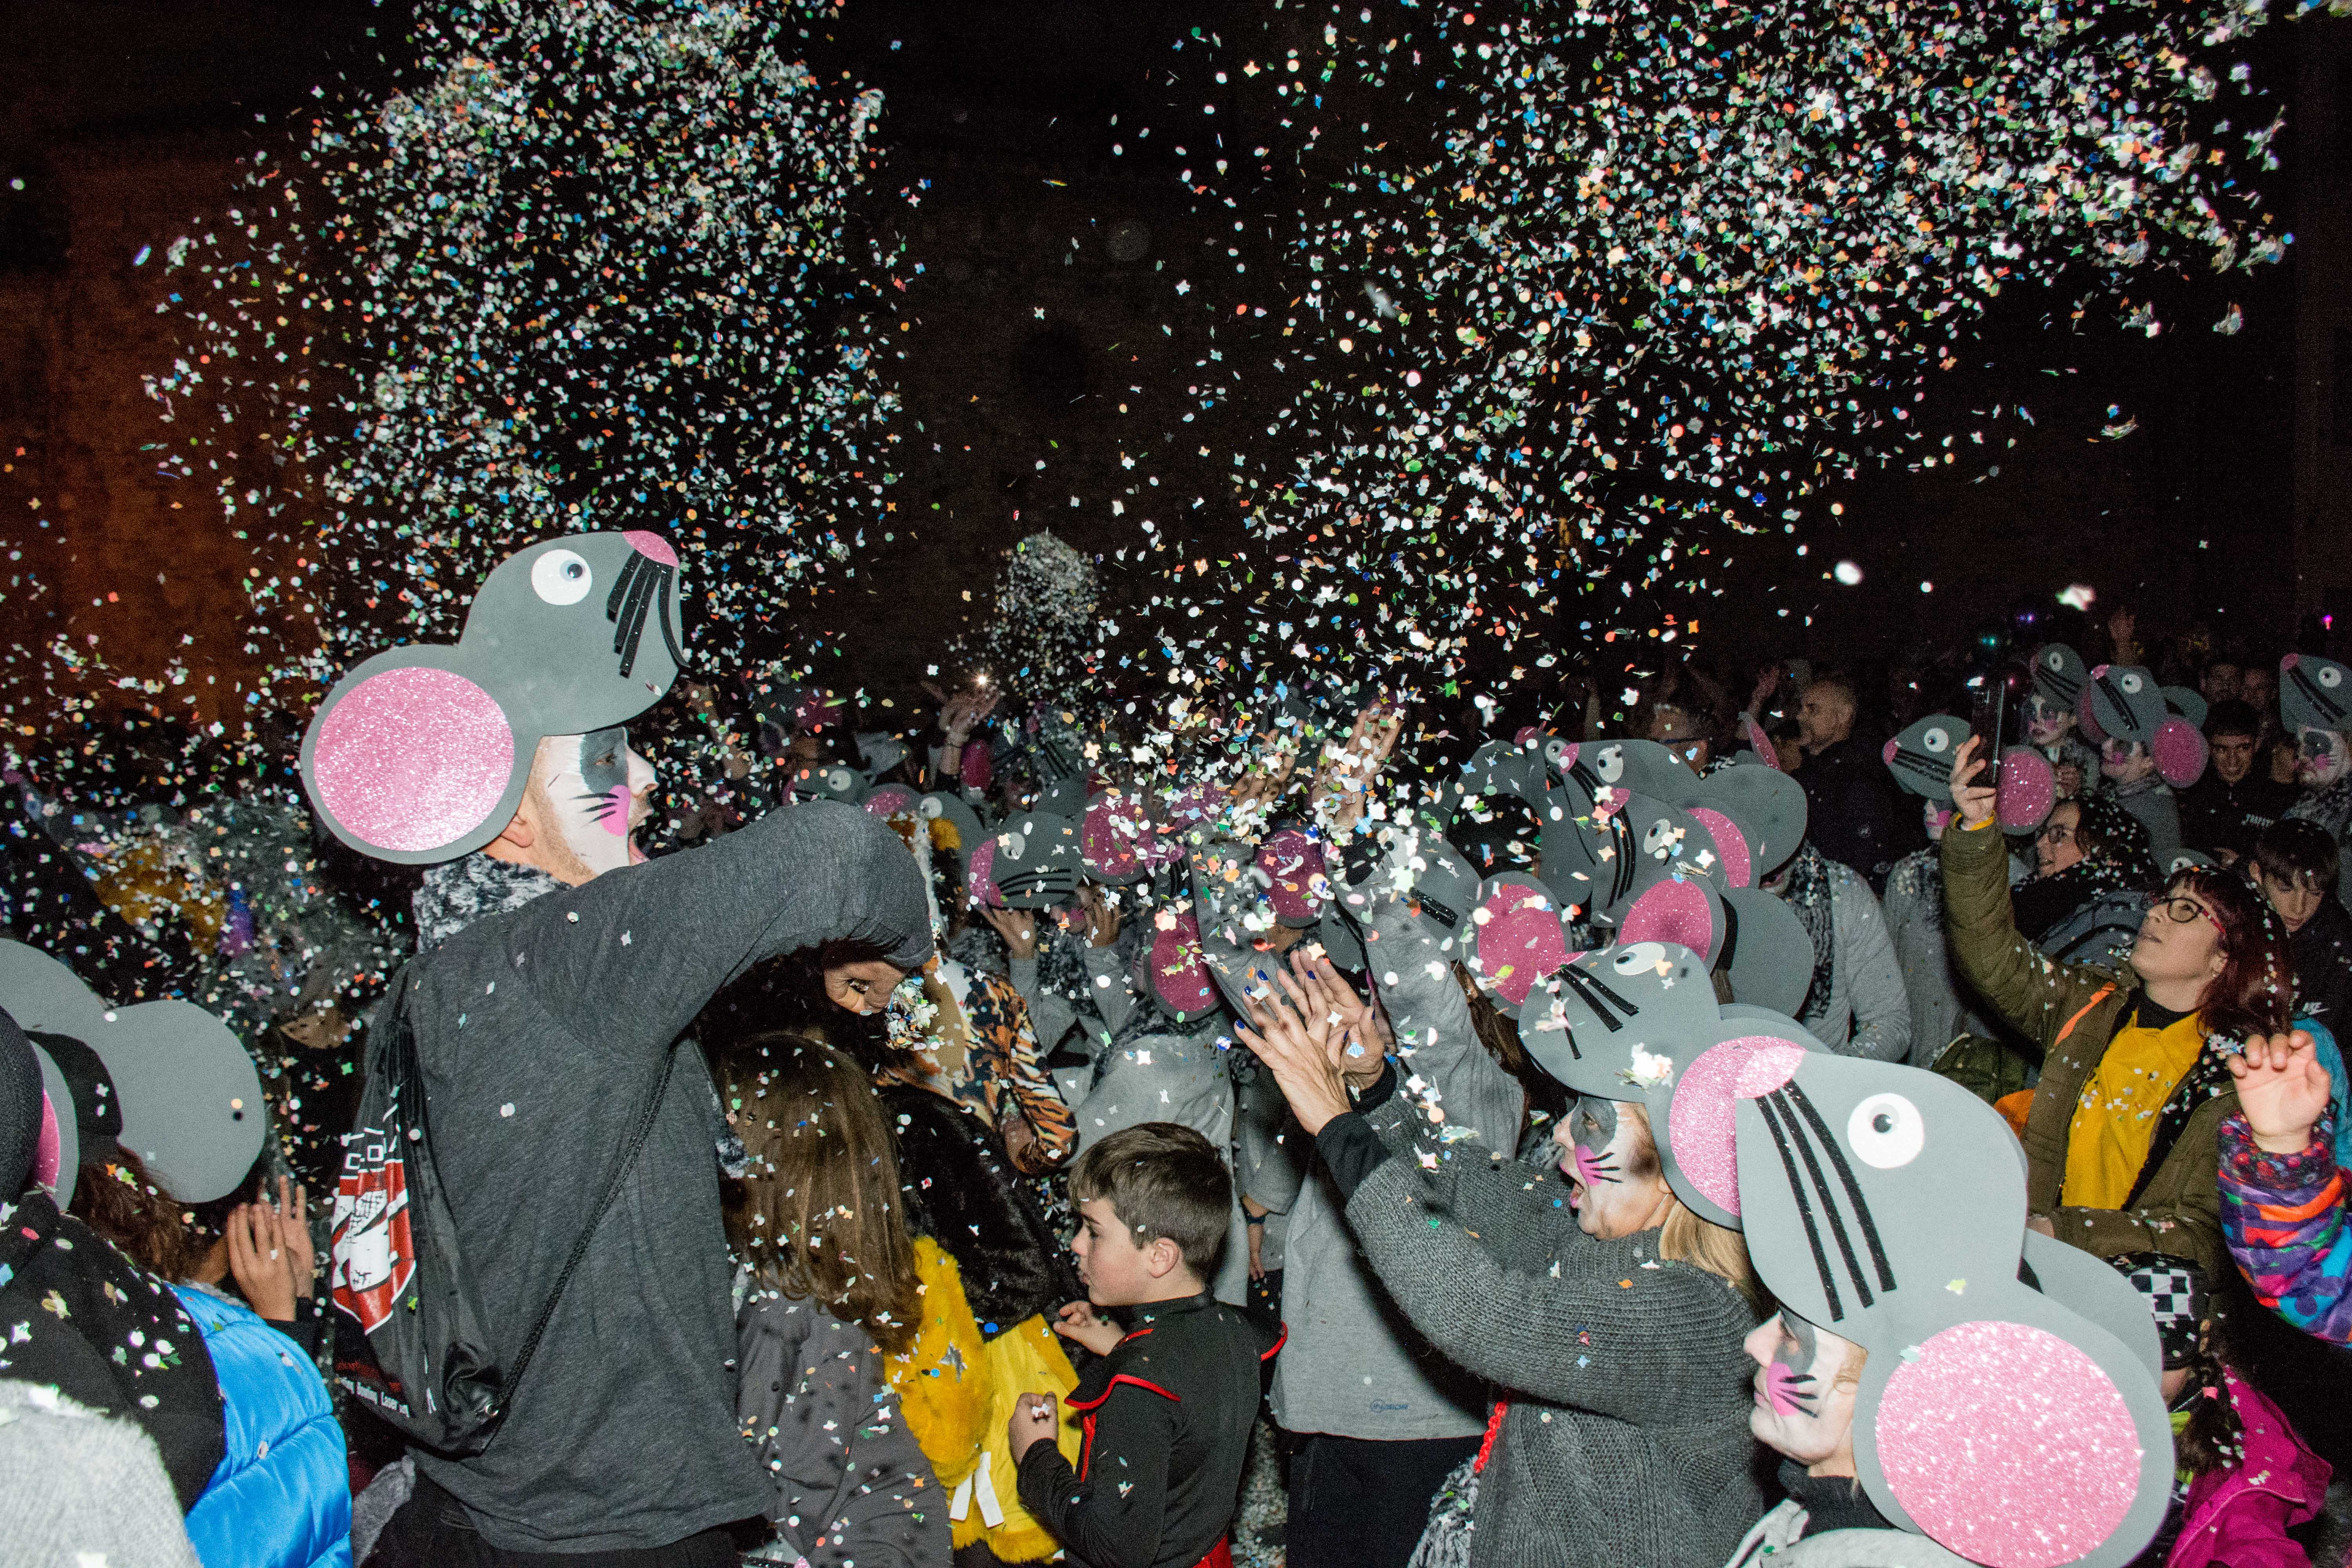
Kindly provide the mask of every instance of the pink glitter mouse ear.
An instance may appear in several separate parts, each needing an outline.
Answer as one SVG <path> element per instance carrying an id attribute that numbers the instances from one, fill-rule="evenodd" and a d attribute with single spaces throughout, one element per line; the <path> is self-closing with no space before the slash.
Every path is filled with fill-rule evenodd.
<path id="1" fill-rule="evenodd" d="M 1754 716 L 1743 712 L 1739 718 L 1743 740 L 1764 765 L 1776 771 L 1782 770 L 1778 752 L 1769 737 Z"/>
<path id="2" fill-rule="evenodd" d="M 971 850 L 966 864 L 966 884 L 969 896 L 974 903 L 986 908 L 1004 908 L 1003 897 L 993 879 L 997 838 L 992 835 Z"/>
<path id="3" fill-rule="evenodd" d="M 499 700 L 467 675 L 443 666 L 460 658 L 457 649 L 417 646 L 386 652 L 361 665 L 331 690 L 305 737 L 300 764 L 311 798 L 328 826 L 349 845 L 378 858 L 400 864 L 430 864 L 452 859 L 488 844 L 513 817 L 527 782 L 537 736 L 520 736 Z"/>
<path id="4" fill-rule="evenodd" d="M 1220 995 L 1208 972 L 1198 924 L 1191 912 L 1167 916 L 1156 931 L 1147 959 L 1152 990 L 1162 1003 L 1180 1015 L 1202 1014 L 1217 1006 Z"/>
<path id="5" fill-rule="evenodd" d="M 2179 790 L 2195 784 L 2204 772 L 2208 760 L 2208 749 L 2202 732 L 2180 717 L 2168 718 L 2157 729 L 2150 750 L 2158 770 L 2167 784 Z"/>
<path id="6" fill-rule="evenodd" d="M 1658 1141 L 1662 1165 L 1671 1187 L 1694 1212 L 1714 1223 L 1738 1229 L 1740 1224 L 1737 1152 L 1737 1108 L 1739 1100 L 1787 1081 L 1808 1048 L 1815 1048 L 1811 1036 L 1790 1020 L 1781 1032 L 1744 1032 L 1710 1047 L 1683 1067 L 1669 1084 L 1652 1090 L 1650 1110 L 1654 1130 L 1663 1123 L 1667 1133 Z M 1760 1023 L 1743 1016 L 1724 1019 L 1724 1026 L 1759 1031 Z"/>
<path id="7" fill-rule="evenodd" d="M 885 818 L 917 813 L 920 798 L 911 787 L 898 784 L 891 784 L 880 786 L 868 795 L 863 804 L 864 809 L 870 814 Z"/>
<path id="8" fill-rule="evenodd" d="M 1475 961 L 1480 978 L 1500 1010 L 1515 1018 L 1536 986 L 1568 963 L 1569 952 L 1559 910 L 1543 887 L 1528 881 L 1497 879 L 1487 883 L 1471 917 L 1475 929 Z"/>
<path id="9" fill-rule="evenodd" d="M 2147 1433 L 2110 1367 L 2075 1339 L 2107 1342 L 2110 1337 L 2083 1322 L 2074 1335 L 2028 1323 L 1990 1319 L 1958 1322 L 1927 1336 L 1885 1365 L 1874 1355 L 1855 1408 L 1856 1451 L 1866 1479 L 1881 1482 L 1914 1528 L 1961 1556 L 1990 1568 L 2100 1568 L 2135 1555 L 2162 1514 L 2161 1481 L 2153 1519 L 2147 1518 Z"/>
<path id="10" fill-rule="evenodd" d="M 1745 835 L 1732 819 L 1717 810 L 1704 805 L 1692 805 L 1685 808 L 1704 826 L 1714 841 L 1721 867 L 1721 875 L 1726 885 L 1732 888 L 1746 888 L 1753 882 L 1753 860 Z"/>
<path id="11" fill-rule="evenodd" d="M 2021 832 L 2035 828 L 2047 818 L 2055 803 L 2055 773 L 2038 751 L 2020 746 L 2008 751 L 2000 760 L 1998 776 L 1996 815 L 2001 831 Z"/>
<path id="12" fill-rule="evenodd" d="M 1719 952 L 1726 927 L 1720 896 L 1704 881 L 1663 877 L 1636 898 L 1618 926 L 1618 942 L 1669 942 L 1693 951 L 1711 965 Z"/>

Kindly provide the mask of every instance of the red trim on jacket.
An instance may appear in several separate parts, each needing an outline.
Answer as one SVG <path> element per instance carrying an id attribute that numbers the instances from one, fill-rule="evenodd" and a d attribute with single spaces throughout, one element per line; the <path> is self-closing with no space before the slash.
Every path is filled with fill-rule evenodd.
<path id="1" fill-rule="evenodd" d="M 1279 1332 L 1276 1342 L 1261 1354 L 1261 1362 L 1269 1361 L 1286 1346 L 1287 1339 L 1287 1331 L 1286 1322 L 1279 1326 Z"/>
<path id="2" fill-rule="evenodd" d="M 1080 1412 L 1083 1438 L 1078 1477 L 1082 1482 L 1087 1479 L 1096 1431 L 1097 1413 L 1117 1387 L 1124 1384 L 1146 1389 L 1181 1405 L 1181 1397 L 1169 1390 L 1146 1379 L 1124 1373 L 1113 1375 L 1100 1394 L 1088 1401 L 1081 1402 L 1065 1397 L 1064 1403 L 1071 1410 Z"/>

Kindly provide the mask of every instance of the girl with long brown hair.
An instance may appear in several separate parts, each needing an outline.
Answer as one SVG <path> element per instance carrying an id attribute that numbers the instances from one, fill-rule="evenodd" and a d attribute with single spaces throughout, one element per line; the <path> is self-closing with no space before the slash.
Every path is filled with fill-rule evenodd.
<path id="1" fill-rule="evenodd" d="M 730 1121 L 744 1145 L 749 1167 L 730 1191 L 725 1215 L 730 1240 L 743 1268 L 738 1281 L 739 1420 L 775 1485 L 768 1515 L 778 1531 L 771 1553 L 813 1563 L 885 1563 L 927 1568 L 950 1562 L 949 1492 L 976 1464 L 988 1405 L 962 1369 L 979 1355 L 980 1340 L 953 1265 L 929 1238 L 911 1238 L 904 1223 L 895 1147 L 872 1086 L 859 1065 L 811 1036 L 772 1032 L 729 1046 L 719 1062 Z"/>

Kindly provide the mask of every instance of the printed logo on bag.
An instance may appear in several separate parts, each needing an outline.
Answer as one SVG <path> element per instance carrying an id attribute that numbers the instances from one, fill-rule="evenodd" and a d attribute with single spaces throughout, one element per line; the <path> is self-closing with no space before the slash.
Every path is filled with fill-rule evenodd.
<path id="1" fill-rule="evenodd" d="M 337 1307 L 355 1319 L 364 1332 L 373 1333 L 391 1318 L 394 1306 L 414 1279 L 417 1260 L 412 1237 L 405 1163 L 394 1151 L 393 1139 L 372 1128 L 354 1140 L 338 1185 L 332 1221 L 332 1292 Z"/>

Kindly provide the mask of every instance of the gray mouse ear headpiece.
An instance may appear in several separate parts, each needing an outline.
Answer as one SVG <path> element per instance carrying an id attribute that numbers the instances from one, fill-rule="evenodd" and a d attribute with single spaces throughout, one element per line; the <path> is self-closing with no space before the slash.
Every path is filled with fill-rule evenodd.
<path id="1" fill-rule="evenodd" d="M 61 962 L 20 942 L 0 939 L 0 1004 L 27 1029 L 69 1037 L 87 1045 L 101 1060 L 120 1108 L 119 1145 L 138 1154 L 177 1200 L 190 1205 L 208 1202 L 234 1191 L 262 1152 L 267 1118 L 258 1074 L 250 1056 L 226 1023 L 189 1003 L 168 999 L 117 1007 L 106 1004 Z M 61 1121 L 74 1117 L 70 1098 L 55 1108 Z"/>
<path id="2" fill-rule="evenodd" d="M 994 850 L 987 874 L 1005 909 L 1041 910 L 1067 905 L 1076 898 L 1084 866 L 1078 825 L 1068 818 L 1031 812 L 1013 819 L 990 841 Z"/>
<path id="3" fill-rule="evenodd" d="M 1590 918 L 1612 928 L 1622 922 L 1632 903 L 1656 887 L 1662 878 L 1703 881 L 1719 891 L 1726 884 L 1727 864 L 1707 827 L 1695 816 L 1654 796 L 1607 791 L 1610 841 L 1595 852 L 1608 870 L 1608 896 L 1595 898 Z"/>
<path id="4" fill-rule="evenodd" d="M 529 547 L 493 568 L 474 599 L 457 645 L 415 644 L 384 650 L 357 665 L 331 689 L 307 729 L 299 758 L 303 785 L 321 821 L 344 843 L 377 858 L 399 864 L 432 864 L 455 858 L 488 844 L 510 822 L 524 793 L 540 739 L 617 726 L 657 702 L 676 679 L 681 662 L 679 559 L 667 539 L 648 530 L 565 536 Z"/>
<path id="5" fill-rule="evenodd" d="M 795 801 L 835 800 L 852 805 L 863 805 L 872 789 L 865 773 L 846 763 L 817 762 L 795 769 L 789 786 Z"/>
<path id="6" fill-rule="evenodd" d="M 2278 682 L 2282 719 L 2288 731 L 2299 733 L 2305 727 L 2352 733 L 2352 668 L 2318 656 L 2290 653 L 2282 659 Z"/>
<path id="7" fill-rule="evenodd" d="M 1756 886 L 1787 862 L 1801 848 L 1809 825 L 1809 805 L 1802 785 L 1793 777 L 1774 769 L 1741 762 L 1727 763 L 1669 801 L 1690 814 L 1708 831 L 1721 867 L 1716 874 L 1727 889 Z"/>
<path id="8" fill-rule="evenodd" d="M 2056 706 L 2071 710 L 2075 708 L 2087 676 L 2087 667 L 2079 654 L 2067 645 L 2053 643 L 2043 646 L 2033 659 L 2033 683 L 2036 693 Z"/>
<path id="9" fill-rule="evenodd" d="M 2020 1279 L 2026 1214 L 2024 1166 L 2006 1122 L 1969 1091 L 1921 1069 L 1825 1054 L 1793 1052 L 1751 1058 L 1736 1083 L 1738 1183 L 1748 1252 L 1762 1283 L 1795 1315 L 1860 1345 L 1868 1354 L 1854 1404 L 1853 1437 L 1857 1473 L 1873 1503 L 1889 1521 L 1989 1568 L 2120 1568 L 2152 1539 L 2168 1502 L 2175 1460 L 2164 1400 L 2142 1352 L 2065 1302 L 2068 1286 L 2040 1291 Z"/>
<path id="10" fill-rule="evenodd" d="M 1559 973 L 1552 1013 L 1536 1025 L 1521 1024 L 1521 1037 L 1535 1060 L 1566 1087 L 1583 1096 L 1643 1103 L 1663 1173 L 1677 1197 L 1702 1218 L 1735 1230 L 1743 1225 L 1735 1137 L 1738 1091 L 1756 1057 L 1826 1048 L 1792 1019 L 1755 1006 L 1717 1006 L 1703 957 L 1669 942 L 1635 942 L 1578 956 Z"/>
<path id="11" fill-rule="evenodd" d="M 1696 776 L 1694 769 L 1672 750 L 1660 742 L 1633 739 L 1606 739 L 1580 743 L 1576 757 L 1601 784 L 1663 799 L 1672 799 L 1689 788 Z"/>
<path id="12" fill-rule="evenodd" d="M 2138 744 L 2151 744 L 2157 730 L 2168 714 L 2164 697 L 2152 672 L 2143 668 L 2103 665 L 2091 670 L 2077 702 L 2077 716 L 2086 732 L 2100 738 L 2112 737 Z"/>
<path id="13" fill-rule="evenodd" d="M 1727 931 L 1713 962 L 1725 973 L 1735 1001 L 1792 1016 L 1801 1010 L 1811 983 L 1814 956 L 1811 936 L 1795 912 L 1778 896 L 1763 889 L 1752 887 L 1727 890 L 1722 897 Z"/>
<path id="14" fill-rule="evenodd" d="M 1391 826 L 1356 838 L 1343 857 L 1335 908 L 1360 931 L 1378 903 L 1398 898 L 1414 931 L 1436 944 L 1447 958 L 1466 961 L 1475 951 L 1478 926 L 1473 918 L 1481 900 L 1482 879 L 1449 842 L 1434 832 Z"/>
<path id="15" fill-rule="evenodd" d="M 1955 754 L 1971 734 L 1967 721 L 1939 712 L 1916 721 L 1886 742 L 1881 755 L 1900 787 L 1911 794 L 1942 805 L 1951 804 L 1949 776 Z"/>

